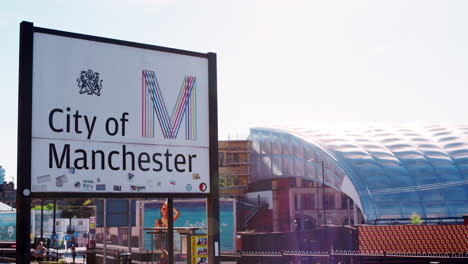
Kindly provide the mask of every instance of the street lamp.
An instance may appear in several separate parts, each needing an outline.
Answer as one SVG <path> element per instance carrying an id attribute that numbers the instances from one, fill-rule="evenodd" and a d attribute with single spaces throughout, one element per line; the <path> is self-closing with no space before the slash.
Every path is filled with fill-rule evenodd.
<path id="1" fill-rule="evenodd" d="M 307 160 L 308 162 L 313 163 L 319 163 L 321 164 L 322 174 L 322 207 L 323 211 L 324 227 L 326 227 L 326 217 L 325 200 L 325 193 L 324 176 L 324 161 L 322 160 L 319 161 L 315 160 Z"/>

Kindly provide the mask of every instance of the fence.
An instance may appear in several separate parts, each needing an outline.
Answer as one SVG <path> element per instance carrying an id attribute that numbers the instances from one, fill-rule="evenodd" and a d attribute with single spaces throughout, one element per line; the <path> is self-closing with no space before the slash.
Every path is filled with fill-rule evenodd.
<path id="1" fill-rule="evenodd" d="M 333 250 L 329 251 L 225 251 L 221 252 L 221 257 L 233 259 L 236 259 L 242 263 L 247 262 L 246 259 L 254 257 L 257 258 L 267 258 L 271 260 L 263 263 L 272 263 L 272 258 L 277 259 L 283 258 L 285 259 L 307 257 L 320 258 L 326 263 L 340 263 L 340 260 L 347 260 L 354 259 L 356 263 L 372 263 L 376 259 L 393 261 L 398 259 L 404 263 L 404 259 L 418 259 L 427 264 L 429 260 L 439 260 L 445 263 L 468 263 L 468 252 L 464 253 L 434 253 L 428 252 L 424 253 L 412 252 L 383 251 L 357 250 L 352 251 L 348 250 Z M 449 262 L 442 260 L 452 260 Z"/>

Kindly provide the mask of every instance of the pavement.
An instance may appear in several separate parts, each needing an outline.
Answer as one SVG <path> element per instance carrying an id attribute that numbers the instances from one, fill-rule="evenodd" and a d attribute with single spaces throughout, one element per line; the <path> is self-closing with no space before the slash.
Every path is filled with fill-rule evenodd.
<path id="1" fill-rule="evenodd" d="M 54 249 L 49 249 L 48 255 L 54 256 L 58 255 L 58 258 L 61 259 L 65 260 L 65 263 L 73 263 L 72 253 L 70 249 L 60 249 L 56 250 Z M 86 251 L 86 247 L 77 247 L 75 253 L 76 251 L 75 263 L 83 264 L 86 263 L 84 256 Z"/>

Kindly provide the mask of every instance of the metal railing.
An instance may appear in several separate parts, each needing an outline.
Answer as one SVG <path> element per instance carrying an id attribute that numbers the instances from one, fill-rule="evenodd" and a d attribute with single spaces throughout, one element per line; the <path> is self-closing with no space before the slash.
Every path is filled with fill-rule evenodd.
<path id="1" fill-rule="evenodd" d="M 343 256 L 366 257 L 400 257 L 419 258 L 423 258 L 466 259 L 468 260 L 468 253 L 439 253 L 423 252 L 425 253 L 417 252 L 397 252 L 389 251 L 391 252 L 381 251 L 340 250 L 322 251 L 310 251 L 288 250 L 283 251 L 222 251 L 220 256 L 227 257 L 279 257 L 286 256 L 309 257 L 322 257 Z"/>

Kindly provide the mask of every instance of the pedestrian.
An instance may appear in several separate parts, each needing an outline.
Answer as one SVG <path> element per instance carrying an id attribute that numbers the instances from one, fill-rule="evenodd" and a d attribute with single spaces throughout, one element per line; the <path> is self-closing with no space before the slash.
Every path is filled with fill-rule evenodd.
<path id="1" fill-rule="evenodd" d="M 73 263 L 75 263 L 76 251 L 75 245 L 76 244 L 72 243 L 70 248 L 72 253 Z"/>
<path id="2" fill-rule="evenodd" d="M 159 258 L 158 264 L 168 264 L 169 262 L 168 256 L 168 252 L 164 249 L 163 251 L 162 249 L 160 260 Z"/>
<path id="3" fill-rule="evenodd" d="M 43 243 L 44 242 L 40 241 L 37 246 L 35 250 L 34 256 L 39 263 L 43 263 L 41 262 L 43 261 L 47 251 L 46 249 L 43 245 Z"/>

